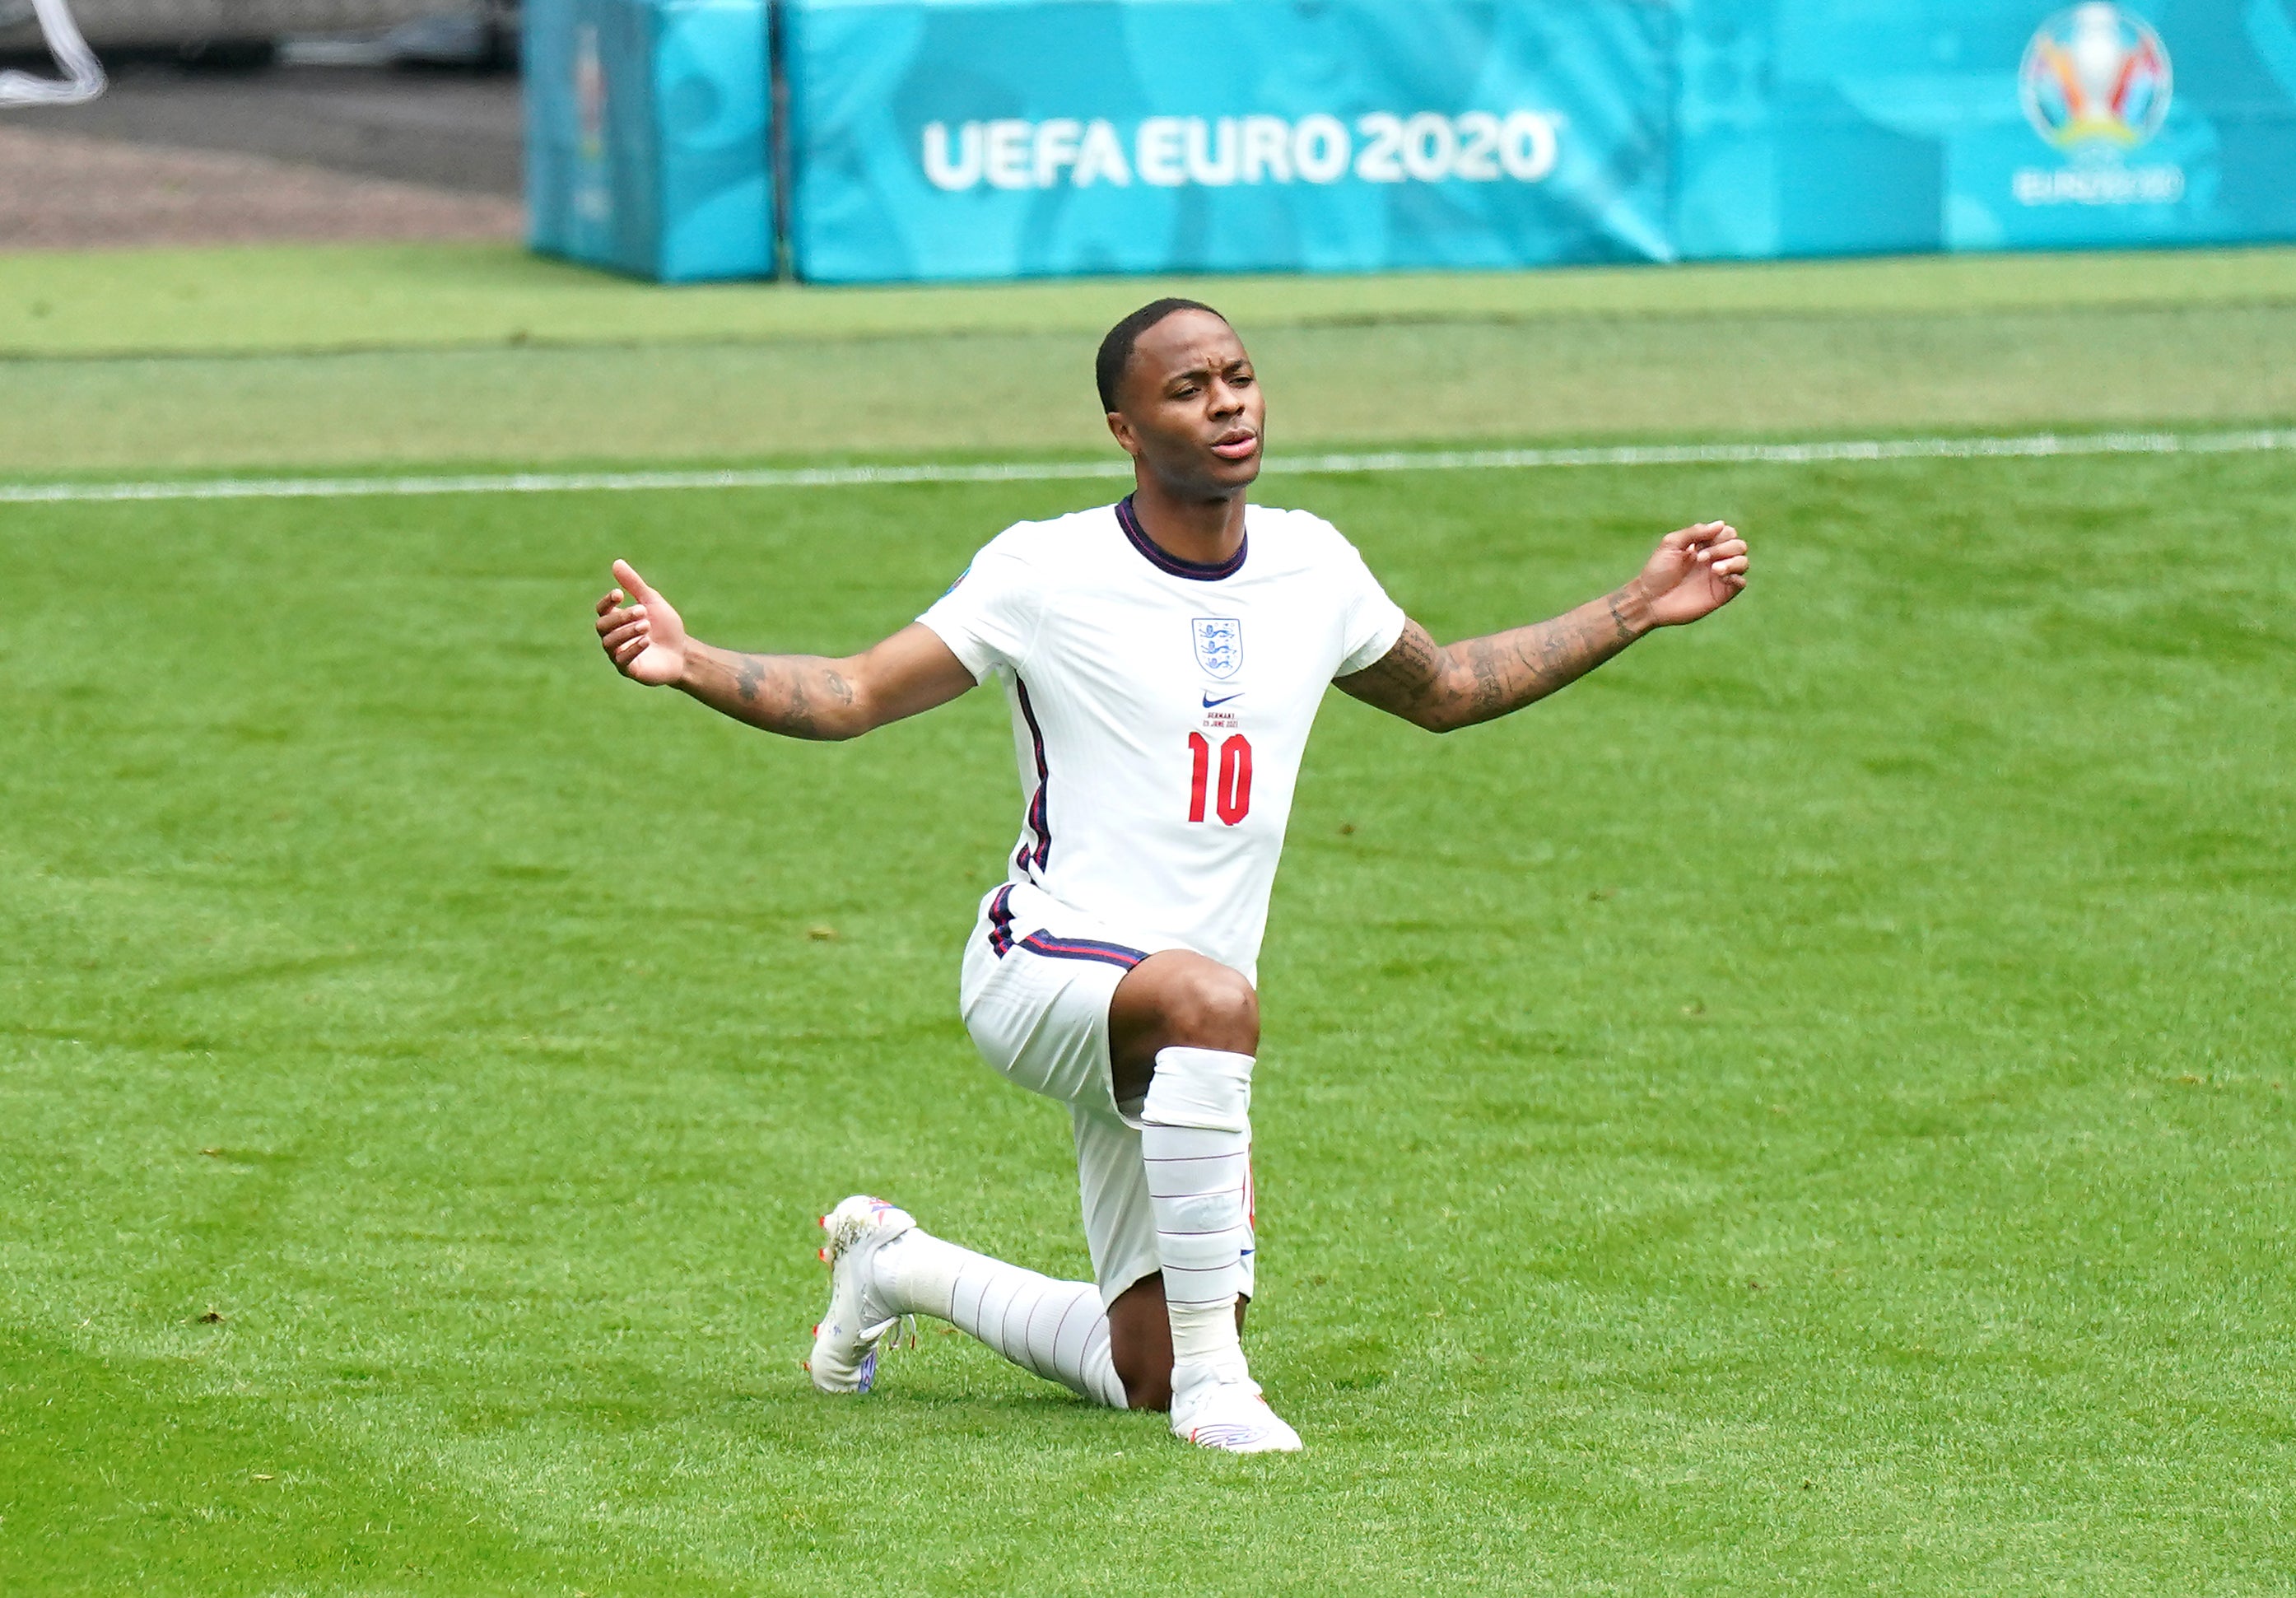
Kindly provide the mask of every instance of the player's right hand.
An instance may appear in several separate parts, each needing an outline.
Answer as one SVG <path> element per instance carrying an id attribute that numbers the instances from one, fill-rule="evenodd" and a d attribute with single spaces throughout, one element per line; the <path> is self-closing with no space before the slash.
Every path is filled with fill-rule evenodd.
<path id="1" fill-rule="evenodd" d="M 597 631 L 606 655 L 624 676 L 646 685 L 664 685 L 677 683 L 685 674 L 688 640 L 680 616 L 668 602 L 625 561 L 616 560 L 611 569 L 618 586 L 603 595 L 597 603 Z"/>

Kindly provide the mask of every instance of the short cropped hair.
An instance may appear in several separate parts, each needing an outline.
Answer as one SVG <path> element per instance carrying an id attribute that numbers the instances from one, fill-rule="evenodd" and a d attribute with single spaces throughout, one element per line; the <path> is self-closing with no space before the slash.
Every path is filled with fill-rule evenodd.
<path id="1" fill-rule="evenodd" d="M 1118 410 L 1118 390 L 1140 335 L 1179 311 L 1194 310 L 1210 314 L 1226 323 L 1227 319 L 1214 308 L 1201 302 L 1185 298 L 1167 297 L 1144 305 L 1119 322 L 1105 335 L 1098 349 L 1095 365 L 1096 386 L 1105 412 Z"/>

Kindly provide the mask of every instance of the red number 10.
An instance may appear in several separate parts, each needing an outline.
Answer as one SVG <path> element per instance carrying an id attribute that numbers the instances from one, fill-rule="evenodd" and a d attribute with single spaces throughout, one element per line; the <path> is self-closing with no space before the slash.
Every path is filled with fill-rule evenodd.
<path id="1" fill-rule="evenodd" d="M 1218 817 L 1230 827 L 1241 822 L 1249 813 L 1252 770 L 1250 745 L 1242 733 L 1229 735 L 1220 746 L 1218 789 L 1214 799 Z M 1210 783 L 1211 745 L 1201 733 L 1190 733 L 1188 740 L 1193 765 L 1189 821 L 1199 824 L 1205 820 L 1208 792 Z"/>

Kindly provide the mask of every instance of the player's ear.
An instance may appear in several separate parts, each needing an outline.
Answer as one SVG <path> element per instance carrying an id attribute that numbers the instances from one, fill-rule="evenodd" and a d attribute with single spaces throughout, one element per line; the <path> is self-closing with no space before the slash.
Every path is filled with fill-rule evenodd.
<path id="1" fill-rule="evenodd" d="M 1112 438 L 1129 455 L 1137 458 L 1141 453 L 1137 437 L 1129 422 L 1120 412 L 1111 410 L 1105 414 L 1105 420 Z"/>

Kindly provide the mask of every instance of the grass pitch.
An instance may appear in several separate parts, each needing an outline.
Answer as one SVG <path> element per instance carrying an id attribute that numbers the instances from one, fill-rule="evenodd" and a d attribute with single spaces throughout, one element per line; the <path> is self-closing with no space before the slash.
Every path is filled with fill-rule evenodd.
<path id="1" fill-rule="evenodd" d="M 36 362 L 0 376 L 23 380 L 0 440 L 0 473 L 144 473 L 267 467 L 711 463 L 987 455 L 1105 454 L 1111 447 L 1090 389 L 1088 335 L 1004 333 L 869 341 Z M 1316 447 L 1873 432 L 2243 423 L 2296 414 L 2296 304 L 2279 307 L 1646 318 L 1564 317 L 1551 323 L 1244 329 L 1267 378 L 1277 451 Z M 2102 347 L 2111 381 L 2097 381 Z"/>
<path id="2" fill-rule="evenodd" d="M 106 472 L 387 464 L 718 462 L 950 451 L 1095 451 L 1108 447 L 1089 388 L 1089 352 L 1104 327 L 1157 292 L 1205 297 L 1236 318 L 1268 376 L 1277 447 L 1871 430 L 2250 422 L 2296 415 L 2296 250 L 1830 262 L 1369 277 L 1108 280 L 938 289 L 648 288 L 494 248 L 369 247 L 0 256 L 0 473 Z"/>
<path id="3" fill-rule="evenodd" d="M 1334 517 L 1414 612 L 1447 636 L 1545 615 L 1630 572 L 1659 529 L 1728 514 L 1758 541 L 1756 589 L 1713 622 L 1650 643 L 1525 716 L 1439 741 L 1335 699 L 1310 755 L 1270 933 L 1258 1160 L 1264 1250 L 1254 1363 L 1311 1448 L 1297 1461 L 1210 1459 L 931 1332 L 861 1402 L 816 1397 L 796 1366 L 823 1293 L 812 1217 L 852 1188 L 886 1192 L 951 1237 L 1060 1273 L 1083 1272 L 1063 1117 L 981 1069 L 953 1014 L 956 949 L 1015 826 L 1009 741 L 990 694 L 836 749 L 778 743 L 612 677 L 586 626 L 608 557 L 631 554 L 708 637 L 762 647 L 849 648 L 913 616 L 999 525 L 1076 502 L 1062 487 L 9 510 L 19 618 L 0 637 L 0 1588 L 14 1594 L 1644 1591 L 2277 1592 L 2296 1563 L 2290 966 L 2296 955 L 2294 580 L 2280 558 L 2296 465 L 2230 457 L 1273 479 L 1265 496 Z"/>
<path id="4" fill-rule="evenodd" d="M 997 284 L 842 287 L 750 283 L 660 288 L 494 244 L 367 244 L 0 253 L 0 359 L 283 354 L 803 341 L 1049 332 L 1093 340 L 1131 307 L 1166 292 L 1210 299 L 1258 329 L 1439 322 L 1541 322 L 1569 316 L 1660 316 L 1830 313 L 2084 311 L 2296 305 L 2296 247 L 1910 258 L 1488 272 L 1042 280 Z"/>

